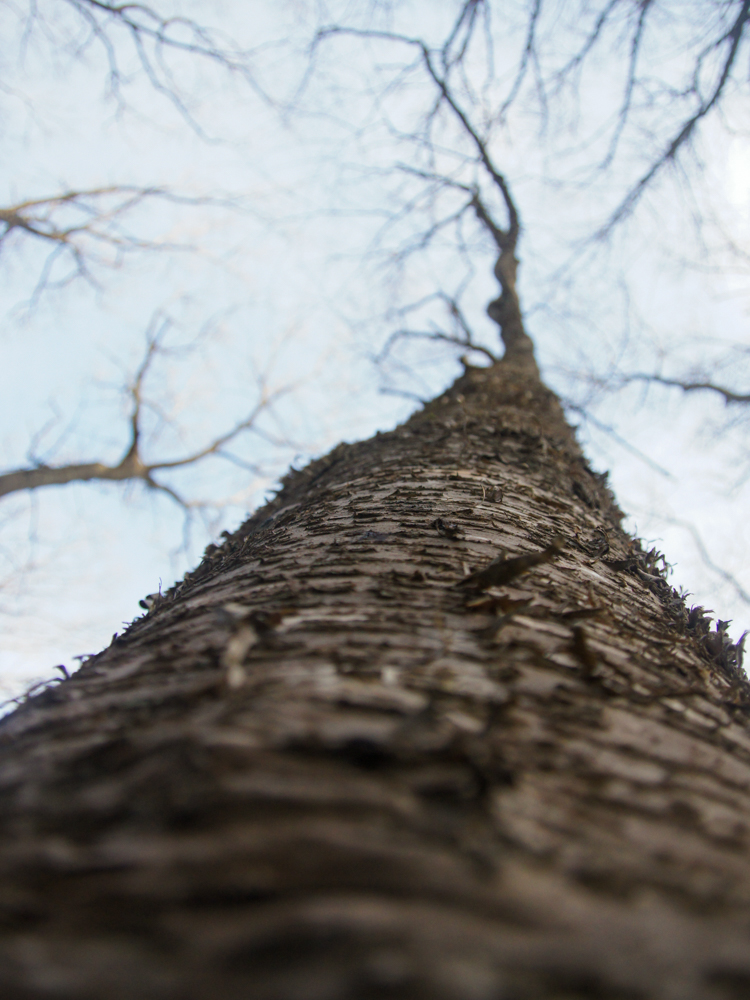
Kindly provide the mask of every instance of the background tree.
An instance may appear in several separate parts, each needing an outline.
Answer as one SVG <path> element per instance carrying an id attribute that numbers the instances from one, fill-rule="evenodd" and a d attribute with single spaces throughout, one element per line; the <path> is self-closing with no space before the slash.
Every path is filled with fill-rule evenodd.
<path id="1" fill-rule="evenodd" d="M 315 367 L 328 345 L 352 327 L 380 362 L 387 389 L 428 397 L 446 382 L 458 352 L 489 360 L 498 352 L 481 304 L 492 296 L 488 266 L 496 240 L 477 214 L 477 206 L 502 219 L 502 198 L 475 141 L 494 156 L 497 148 L 525 211 L 525 301 L 544 367 L 568 401 L 605 435 L 612 422 L 601 388 L 633 385 L 633 375 L 666 374 L 660 302 L 643 287 L 642 272 L 654 266 L 649 212 L 657 195 L 684 251 L 682 190 L 674 203 L 667 182 L 672 164 L 687 165 L 688 141 L 699 140 L 716 111 L 741 124 L 733 89 L 743 54 L 744 5 L 609 4 L 598 9 L 466 2 L 432 18 L 427 35 L 421 10 L 377 5 L 358 21 L 342 21 L 335 8 L 317 9 L 310 23 L 294 21 L 282 7 L 280 17 L 244 23 L 232 5 L 223 7 L 223 33 L 190 19 L 191 7 L 182 5 L 176 19 L 145 9 L 81 3 L 38 8 L 27 29 L 27 70 L 47 41 L 58 58 L 82 52 L 95 71 L 104 56 L 120 113 L 143 106 L 154 86 L 165 98 L 139 144 L 139 192 L 167 187 L 143 181 L 160 125 L 174 142 L 173 111 L 188 128 L 182 159 L 203 162 L 202 183 L 170 187 L 196 203 L 173 213 L 135 216 L 137 237 L 146 246 L 169 233 L 169 246 L 199 246 L 210 263 L 199 281 L 194 264 L 167 265 L 149 287 L 137 269 L 127 277 L 143 315 L 122 330 L 131 384 L 143 357 L 143 342 L 133 345 L 133 331 L 146 329 L 168 286 L 173 302 L 189 273 L 191 288 L 184 315 L 212 315 L 200 302 L 240 302 L 226 270 L 258 269 L 254 293 L 273 269 L 278 284 L 234 312 L 235 344 L 248 355 L 247 339 L 237 316 L 262 331 L 251 347 L 262 369 L 272 305 L 277 342 L 297 324 L 307 334 L 305 352 L 295 349 L 303 370 Z M 242 79 L 259 98 L 249 122 L 253 145 L 277 168 L 273 186 L 253 171 L 256 198 L 248 197 L 249 156 L 243 118 L 227 98 L 227 73 Z M 694 205 L 726 292 L 726 259 L 718 256 L 717 213 L 693 170 Z M 677 379 L 698 364 L 708 366 L 744 358 L 741 346 L 690 350 L 680 330 Z M 307 449 L 337 435 L 333 418 L 309 428 L 309 413 L 323 413 L 321 398 L 310 390 L 293 404 L 305 408 Z M 197 448 L 180 443 L 180 456 L 198 452 L 248 415 L 246 398 L 230 419 L 214 421 L 215 432 L 186 427 Z M 347 431 L 358 421 L 362 433 L 406 409 L 373 412 L 371 392 L 359 408 L 347 401 Z M 133 179 L 133 164 L 121 158 L 116 173 L 104 158 L 80 188 Z M 337 266 L 313 279 L 308 258 L 310 246 L 324 260 L 326 246 L 338 252 Z M 235 206 L 245 209 L 239 223 L 253 233 L 242 253 L 228 235 Z M 307 70 L 276 72 L 284 54 L 307 47 Z M 283 437 L 303 439 L 298 409 L 282 409 Z M 240 490 L 250 505 L 245 471 L 235 480 L 218 479 L 215 497 Z M 113 305 L 123 301 L 115 273 L 104 330 L 111 349 Z M 104 459 L 115 470 L 130 447 L 123 432 Z M 83 447 L 68 449 L 76 463 L 91 457 L 91 424 L 81 428 Z M 270 238 L 280 266 L 259 269 L 252 239 L 268 254 Z M 220 162 L 232 196 L 204 182 Z M 341 371 L 330 361 L 312 383 L 343 381 Z M 295 131 L 278 134 L 271 122 L 284 106 Z M 190 215 L 202 232 L 185 234 L 185 208 L 210 211 L 209 217 Z M 372 279 L 383 260 L 391 310 L 383 317 L 384 287 Z M 711 561 L 726 573 L 726 562 L 718 545 L 709 543 Z M 159 571 L 143 564 L 151 579 L 132 595 L 155 589 Z M 628 307 L 613 308 L 613 295 L 628 287 Z M 244 465 L 272 457 L 256 444 Z M 126 115 L 117 126 L 131 143 L 136 135 Z M 225 345 L 218 356 L 234 367 L 238 353 Z M 22 550 L 15 537 L 6 549 L 16 563 Z M 635 427 L 625 430 L 627 444 L 642 445 Z M 371 251 L 365 267 L 356 262 L 369 238 Z M 736 449 L 740 439 L 726 437 L 719 451 Z M 737 320 L 724 304 L 722 329 Z M 185 496 L 185 482 L 170 480 L 169 488 Z M 224 368 L 215 381 L 225 387 L 232 375 Z M 62 289 L 57 291 L 54 321 L 59 322 Z M 201 496 L 201 486 L 193 480 L 186 495 Z M 41 453 L 49 465 L 67 455 Z M 192 385 L 206 380 L 199 362 Z M 657 448 L 645 459 L 665 464 Z M 33 320 L 44 330 L 41 302 Z M 716 187 L 710 163 L 705 174 L 710 188 Z M 36 409 L 31 430 L 45 426 Z M 462 123 L 448 97 L 468 116 Z M 229 524 L 242 508 L 227 507 Z M 648 325 L 637 322 L 648 304 Z M 263 428 L 278 442 L 279 429 Z M 574 83 L 583 99 L 576 109 Z M 216 115 L 218 94 L 226 111 Z"/>

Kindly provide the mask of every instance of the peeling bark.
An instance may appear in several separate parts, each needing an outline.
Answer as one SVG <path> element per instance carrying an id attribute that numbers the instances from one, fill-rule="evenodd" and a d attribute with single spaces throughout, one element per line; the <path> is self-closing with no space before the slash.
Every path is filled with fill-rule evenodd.
<path id="1" fill-rule="evenodd" d="M 468 369 L 452 388 L 393 432 L 338 449 L 286 480 L 283 490 L 78 674 L 30 700 L 1 723 L 0 987 L 7 998 L 257 998 L 261 1000 L 519 1000 L 571 997 L 664 1000 L 721 1000 L 750 996 L 750 691 L 725 648 L 709 657 L 703 618 L 692 616 L 620 526 L 620 513 L 603 481 L 589 471 L 556 399 L 539 381 L 532 355 L 512 351 L 492 369 Z M 496 559 L 506 573 L 481 576 Z"/>

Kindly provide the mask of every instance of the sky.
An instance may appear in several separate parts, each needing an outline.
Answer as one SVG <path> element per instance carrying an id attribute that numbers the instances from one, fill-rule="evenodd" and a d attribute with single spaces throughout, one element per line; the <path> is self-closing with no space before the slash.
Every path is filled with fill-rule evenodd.
<path id="1" fill-rule="evenodd" d="M 85 483 L 15 494 L 0 500 L 0 696 L 8 697 L 97 651 L 140 612 L 139 599 L 170 584 L 198 561 L 204 545 L 264 501 L 287 467 L 392 426 L 458 375 L 457 353 L 420 341 L 403 342 L 389 358 L 374 363 L 391 334 L 405 324 L 419 330 L 444 321 L 437 302 L 411 307 L 437 290 L 459 293 L 477 340 L 494 348 L 497 335 L 483 308 L 496 293 L 490 247 L 475 231 L 444 228 L 425 253 L 404 253 L 443 205 L 421 199 L 418 183 L 393 164 L 426 165 L 425 152 L 407 138 L 431 96 L 419 73 L 405 74 L 403 48 L 342 38 L 320 51 L 316 75 L 305 78 L 305 41 L 318 6 L 304 2 L 162 2 L 158 7 L 195 15 L 253 53 L 253 81 L 191 56 L 176 56 L 170 65 L 190 118 L 144 77 L 127 37 L 113 35 L 122 73 L 121 102 L 112 94 L 104 50 L 94 42 L 86 46 L 73 6 L 42 0 L 34 25 L 14 3 L 0 4 L 0 27 L 6 42 L 0 63 L 1 197 L 4 206 L 68 191 L 126 185 L 171 190 L 180 201 L 151 196 L 118 221 L 117 237 L 142 245 L 117 255 L 103 241 L 91 242 L 91 280 L 68 280 L 60 259 L 40 291 L 48 250 L 41 240 L 7 238 L 0 249 L 0 462 L 7 471 L 34 462 L 117 461 L 127 447 L 129 403 L 126 390 L 143 358 L 149 332 L 162 331 L 159 352 L 145 379 L 144 446 L 149 455 L 172 459 L 207 443 L 270 398 L 253 431 L 234 442 L 230 461 L 214 459 L 164 478 L 175 490 L 211 505 L 187 514 L 171 499 L 135 484 Z M 564 399 L 594 468 L 607 471 L 630 529 L 658 548 L 674 567 L 672 581 L 732 624 L 735 638 L 750 625 L 750 605 L 726 575 L 750 592 L 747 420 L 712 396 L 634 383 L 613 392 L 618 372 L 697 373 L 710 363 L 724 382 L 747 389 L 747 255 L 750 232 L 750 151 L 741 93 L 730 93 L 722 122 L 708 122 L 696 147 L 607 242 L 584 243 L 647 155 L 644 136 L 660 123 L 650 119 L 622 140 L 622 166 L 600 175 L 591 170 L 597 123 L 609 121 L 622 79 L 604 55 L 582 76 L 579 102 L 570 98 L 556 133 L 543 128 L 528 94 L 493 139 L 492 154 L 510 179 L 523 219 L 520 291 L 544 375 Z M 522 36 L 524 3 L 506 2 L 493 86 L 484 89 L 477 113 L 498 105 Z M 440 34 L 456 6 L 414 2 L 395 5 L 390 27 Z M 439 122 L 431 165 L 465 179 L 455 127 Z M 329 4 L 328 14 L 360 16 L 362 6 Z M 662 61 L 679 60 L 673 31 Z"/>

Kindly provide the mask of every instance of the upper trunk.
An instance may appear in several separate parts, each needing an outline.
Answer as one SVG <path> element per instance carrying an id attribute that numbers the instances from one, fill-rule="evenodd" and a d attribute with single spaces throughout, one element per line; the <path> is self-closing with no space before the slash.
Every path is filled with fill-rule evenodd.
<path id="1" fill-rule="evenodd" d="M 0 974 L 4 997 L 344 1000 L 375 997 L 474 1000 L 554 997 L 721 998 L 750 996 L 750 737 L 747 687 L 722 636 L 707 636 L 701 615 L 689 617 L 648 556 L 619 529 L 620 515 L 604 483 L 587 468 L 555 397 L 540 383 L 531 354 L 520 349 L 492 369 L 468 369 L 453 387 L 395 431 L 335 451 L 287 479 L 283 490 L 138 621 L 71 679 L 29 701 L 2 723 L 0 915 L 4 928 Z"/>

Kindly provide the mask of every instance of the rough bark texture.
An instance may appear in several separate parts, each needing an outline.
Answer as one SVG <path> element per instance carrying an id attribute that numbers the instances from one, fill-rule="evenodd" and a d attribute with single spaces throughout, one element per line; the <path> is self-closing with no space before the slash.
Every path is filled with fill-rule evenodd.
<path id="1" fill-rule="evenodd" d="M 448 392 L 393 432 L 334 452 L 288 479 L 282 492 L 73 678 L 30 700 L 1 724 L 0 990 L 4 998 L 343 1000 L 521 1000 L 563 998 L 722 1000 L 750 997 L 750 734 L 747 687 L 718 636 L 707 636 L 700 615 L 689 616 L 649 559 L 619 528 L 620 515 L 602 481 L 589 471 L 555 400 L 522 352 L 489 370 L 470 369 Z"/>

